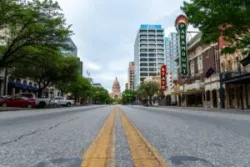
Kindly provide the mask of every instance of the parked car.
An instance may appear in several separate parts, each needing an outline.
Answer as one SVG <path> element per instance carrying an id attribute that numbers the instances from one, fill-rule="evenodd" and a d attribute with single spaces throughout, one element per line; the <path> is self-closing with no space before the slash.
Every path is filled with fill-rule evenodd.
<path id="1" fill-rule="evenodd" d="M 52 99 L 46 98 L 38 98 L 34 95 L 36 94 L 30 93 L 21 93 L 17 95 L 19 95 L 19 96 L 28 98 L 29 99 L 34 99 L 36 103 L 37 108 L 38 107 L 43 108 L 48 105 L 50 104 L 51 100 Z"/>
<path id="2" fill-rule="evenodd" d="M 56 98 L 52 99 L 51 104 L 57 106 L 70 106 L 74 104 L 76 102 L 73 100 L 67 100 L 67 98 L 65 97 L 54 97 Z"/>
<path id="3" fill-rule="evenodd" d="M 34 108 L 36 105 L 36 103 L 34 99 L 30 99 L 25 97 L 18 96 L 14 96 L 10 98 L 0 99 L 0 105 L 3 107 L 21 107 Z"/>
<path id="4" fill-rule="evenodd" d="M 5 96 L 1 96 L 0 99 L 7 99 L 13 97 L 9 95 L 3 95 Z"/>

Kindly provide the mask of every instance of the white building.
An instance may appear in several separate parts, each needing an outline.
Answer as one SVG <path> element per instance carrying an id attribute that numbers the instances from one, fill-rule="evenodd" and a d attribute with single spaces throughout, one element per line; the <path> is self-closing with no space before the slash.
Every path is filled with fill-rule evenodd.
<path id="1" fill-rule="evenodd" d="M 135 88 L 138 87 L 141 81 L 150 76 L 159 76 L 160 74 L 160 68 L 166 61 L 165 56 L 164 35 L 164 29 L 160 26 L 162 25 L 141 25 L 139 30 L 137 34 L 136 40 L 134 46 L 134 51 L 135 73 L 135 83 L 134 81 Z"/>

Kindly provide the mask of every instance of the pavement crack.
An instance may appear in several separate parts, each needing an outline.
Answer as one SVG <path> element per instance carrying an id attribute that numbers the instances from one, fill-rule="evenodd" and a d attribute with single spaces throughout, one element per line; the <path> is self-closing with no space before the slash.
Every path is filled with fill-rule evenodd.
<path id="1" fill-rule="evenodd" d="M 32 135 L 38 132 L 39 131 L 44 131 L 47 129 L 43 129 L 39 130 L 36 130 L 26 134 L 21 135 L 18 137 L 12 140 L 0 143 L 0 147 L 1 146 L 12 143 L 16 142 L 20 140 L 24 137 Z M 58 122 L 60 123 L 58 123 L 54 125 L 49 127 L 48 129 L 51 130 L 54 128 L 58 127 L 59 125 L 64 124 L 62 123 Z M 64 123 L 69 122 L 73 121 L 78 118 L 73 118 L 65 122 Z"/>
<path id="2" fill-rule="evenodd" d="M 24 137 L 32 135 L 38 132 L 38 130 L 25 134 L 21 135 L 17 138 L 16 139 L 1 143 L 0 145 L 2 146 L 8 144 L 19 141 L 20 140 Z"/>
<path id="3" fill-rule="evenodd" d="M 54 128 L 55 128 L 61 124 L 62 123 L 58 123 L 53 126 L 50 126 L 49 129 L 50 130 Z"/>

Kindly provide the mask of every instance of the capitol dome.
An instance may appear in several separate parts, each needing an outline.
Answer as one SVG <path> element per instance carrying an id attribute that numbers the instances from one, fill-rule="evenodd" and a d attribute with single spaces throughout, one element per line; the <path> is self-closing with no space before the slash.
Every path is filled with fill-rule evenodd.
<path id="1" fill-rule="evenodd" d="M 110 93 L 110 97 L 114 99 L 120 99 L 122 97 L 120 89 L 120 84 L 116 76 L 114 83 L 113 81 L 112 92 Z"/>

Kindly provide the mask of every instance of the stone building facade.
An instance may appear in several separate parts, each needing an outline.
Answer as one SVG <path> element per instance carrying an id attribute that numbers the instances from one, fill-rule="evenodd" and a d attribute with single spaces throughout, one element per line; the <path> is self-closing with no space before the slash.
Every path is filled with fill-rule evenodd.
<path id="1" fill-rule="evenodd" d="M 113 99 L 121 99 L 122 97 L 122 95 L 120 89 L 120 84 L 117 78 L 118 77 L 116 77 L 112 87 L 112 92 L 110 93 L 110 97 Z"/>
<path id="2" fill-rule="evenodd" d="M 177 86 L 171 87 L 165 92 L 167 104 L 172 104 L 170 96 L 175 96 L 177 99 L 177 106 L 193 106 L 211 108 L 234 108 L 245 109 L 250 108 L 250 57 L 242 54 L 240 50 L 232 54 L 223 55 L 221 52 L 222 48 L 228 45 L 221 37 L 217 43 L 207 44 L 202 44 L 200 41 L 201 34 L 198 34 L 188 42 L 188 51 L 189 75 L 185 77 L 178 76 Z M 179 60 L 178 56 L 176 60 L 178 65 Z"/>

